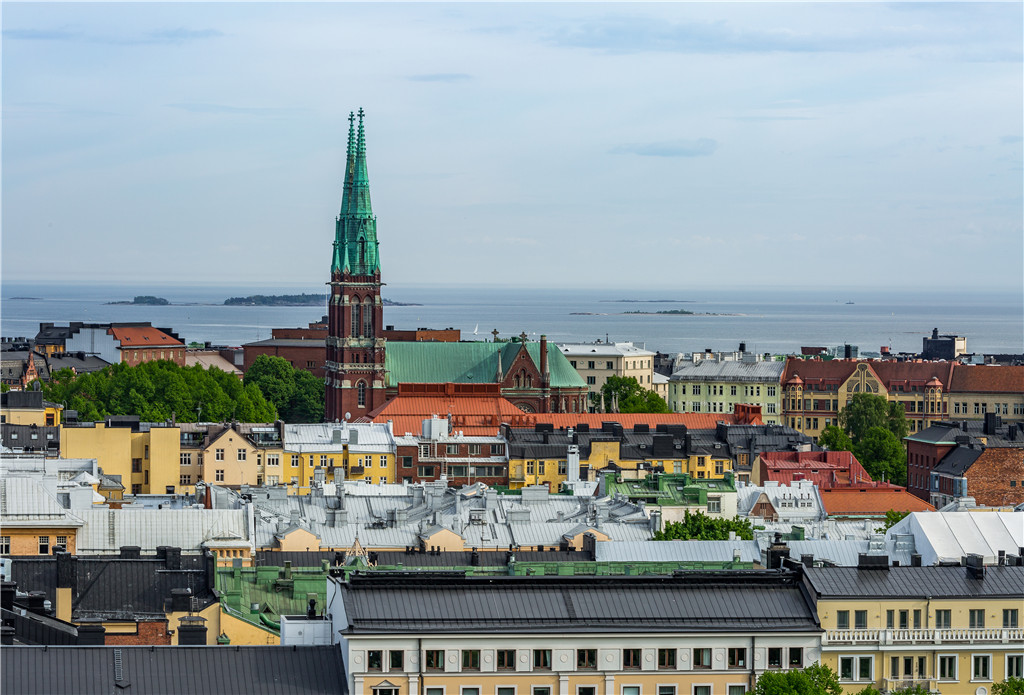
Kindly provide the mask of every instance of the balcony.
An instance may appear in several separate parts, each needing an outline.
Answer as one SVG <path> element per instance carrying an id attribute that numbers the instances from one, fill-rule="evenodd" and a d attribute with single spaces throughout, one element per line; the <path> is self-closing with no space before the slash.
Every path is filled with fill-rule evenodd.
<path id="1" fill-rule="evenodd" d="M 883 692 L 893 692 L 914 687 L 919 686 L 932 693 L 942 693 L 939 685 L 939 681 L 934 678 L 923 676 L 919 676 L 911 678 L 894 679 L 890 678 L 883 679 Z"/>
<path id="2" fill-rule="evenodd" d="M 993 628 L 972 629 L 968 628 L 951 629 L 870 630 L 827 630 L 823 638 L 823 645 L 927 645 L 950 644 L 1004 644 L 1024 641 L 1024 628 L 1011 628 L 1007 629 Z"/>

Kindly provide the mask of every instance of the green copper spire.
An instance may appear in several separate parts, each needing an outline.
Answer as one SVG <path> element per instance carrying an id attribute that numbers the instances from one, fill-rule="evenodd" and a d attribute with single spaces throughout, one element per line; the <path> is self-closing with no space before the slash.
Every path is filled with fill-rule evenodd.
<path id="1" fill-rule="evenodd" d="M 380 269 L 375 217 L 372 212 L 366 161 L 365 133 L 363 123 L 364 113 L 361 107 L 358 112 L 358 128 L 354 125 L 355 116 L 350 113 L 346 169 L 341 210 L 336 222 L 335 252 L 332 261 L 332 272 L 340 272 L 358 276 L 374 275 Z"/>

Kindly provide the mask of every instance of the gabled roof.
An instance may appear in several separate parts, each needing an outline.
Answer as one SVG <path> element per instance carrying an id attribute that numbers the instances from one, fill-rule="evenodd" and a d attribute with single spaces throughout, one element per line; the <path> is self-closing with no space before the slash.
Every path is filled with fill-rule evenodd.
<path id="1" fill-rule="evenodd" d="M 341 650 L 336 646 L 176 646 L 47 646 L 13 646 L 0 649 L 0 691 L 25 695 L 105 695 L 121 692 L 137 695 L 162 695 L 172 691 L 181 695 L 222 695 L 226 693 L 245 693 L 249 695 L 307 695 L 314 693 L 344 695 L 348 690 Z"/>
<path id="2" fill-rule="evenodd" d="M 520 350 L 521 343 L 467 342 L 454 343 L 440 342 L 389 342 L 386 349 L 387 386 L 392 387 L 402 383 L 496 383 L 500 353 L 503 373 L 507 374 Z M 586 388 L 586 383 L 554 343 L 547 343 L 547 361 L 551 376 L 550 383 L 551 388 Z M 528 342 L 526 348 L 535 367 L 539 370 L 540 360 L 540 342 Z"/>
<path id="3" fill-rule="evenodd" d="M 415 435 L 421 434 L 423 420 L 436 416 L 450 419 L 450 429 L 472 436 L 494 436 L 502 423 L 520 420 L 533 422 L 534 415 L 525 413 L 508 400 L 503 397 L 497 384 L 405 384 L 400 385 L 397 396 L 370 414 L 370 418 L 378 422 L 393 421 L 393 432 L 399 435 L 409 432 Z"/>
<path id="4" fill-rule="evenodd" d="M 1016 512 L 976 511 L 972 512 L 948 512 L 912 513 L 888 530 L 887 538 L 908 534 L 914 535 L 917 552 L 922 554 L 924 564 L 929 565 L 944 562 L 960 562 L 962 557 L 969 554 L 981 554 L 987 563 L 995 563 L 999 549 L 1015 555 L 1024 544 L 1024 514 Z"/>
<path id="5" fill-rule="evenodd" d="M 936 377 L 945 390 L 949 388 L 954 362 L 904 361 L 872 360 L 867 362 L 882 383 L 889 391 L 895 384 L 925 385 Z"/>
<path id="6" fill-rule="evenodd" d="M 966 365 L 958 364 L 953 367 L 952 378 L 949 389 L 952 392 L 1001 393 L 1019 394 L 1024 392 L 1024 366 L 1010 365 Z"/>
<path id="7" fill-rule="evenodd" d="M 886 512 L 892 510 L 900 512 L 916 512 L 935 511 L 933 506 L 899 486 L 877 483 L 876 486 L 862 486 L 841 487 L 821 490 L 820 495 L 826 511 L 831 516 L 884 516 Z"/>
<path id="8" fill-rule="evenodd" d="M 984 579 L 972 579 L 964 567 L 906 567 L 900 566 L 887 569 L 827 568 L 809 568 L 804 571 L 809 588 L 821 599 L 850 598 L 956 598 L 1024 598 L 1024 567 L 988 567 Z"/>
<path id="9" fill-rule="evenodd" d="M 781 379 L 784 384 L 797 375 L 805 382 L 809 380 L 837 380 L 841 383 L 850 377 L 856 369 L 857 362 L 850 360 L 806 360 L 795 358 L 789 358 L 785 364 L 785 369 Z"/>
<path id="10" fill-rule="evenodd" d="M 699 362 L 682 364 L 671 376 L 670 381 L 729 381 L 759 383 L 779 383 L 787 363 L 778 361 L 758 361 L 754 362 L 732 361 L 700 360 Z"/>
<path id="11" fill-rule="evenodd" d="M 121 348 L 150 347 L 184 347 L 184 343 L 157 328 L 149 326 L 112 326 L 106 332 L 111 335 L 119 342 Z"/>
<path id="12" fill-rule="evenodd" d="M 947 454 L 933 470 L 931 471 L 938 474 L 958 477 L 963 475 L 983 453 L 984 449 L 960 446 L 958 446 Z"/>

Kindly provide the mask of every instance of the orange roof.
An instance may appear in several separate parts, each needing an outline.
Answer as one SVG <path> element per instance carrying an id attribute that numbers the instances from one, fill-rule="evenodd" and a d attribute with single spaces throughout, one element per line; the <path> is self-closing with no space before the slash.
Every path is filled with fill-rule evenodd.
<path id="1" fill-rule="evenodd" d="M 1024 392 L 1024 366 L 998 365 L 956 365 L 953 370 L 952 382 L 949 391 L 954 392 L 1003 393 L 1019 393 Z"/>
<path id="2" fill-rule="evenodd" d="M 398 437 L 406 433 L 420 434 L 422 430 L 422 420 L 435 416 L 450 419 L 452 428 L 470 436 L 496 436 L 502 422 L 515 423 L 519 426 L 532 426 L 531 416 L 500 395 L 500 387 L 496 384 L 425 384 L 401 384 L 396 397 L 371 413 L 368 418 L 375 422 L 393 421 L 393 430 Z"/>
<path id="3" fill-rule="evenodd" d="M 120 347 L 124 348 L 156 346 L 184 346 L 183 342 L 172 337 L 157 328 L 149 326 L 117 326 L 109 328 L 106 332 L 111 335 L 120 343 Z"/>
<path id="4" fill-rule="evenodd" d="M 831 516 L 854 515 L 870 515 L 881 516 L 891 510 L 902 512 L 935 511 L 933 506 L 910 493 L 903 487 L 882 483 L 876 483 L 871 486 L 854 486 L 846 488 L 834 488 L 830 490 L 820 490 L 820 495 L 826 511 Z"/>
<path id="5" fill-rule="evenodd" d="M 872 360 L 867 362 L 887 389 L 896 384 L 926 384 L 933 379 L 938 379 L 944 388 L 948 387 L 951 381 L 952 368 L 955 363 L 951 362 L 917 361 L 888 361 Z"/>
<path id="6" fill-rule="evenodd" d="M 873 482 L 869 474 L 851 452 L 842 451 L 793 452 L 791 451 L 775 451 L 761 453 L 761 481 L 770 480 L 777 481 L 781 484 L 789 484 L 797 480 L 809 480 L 815 483 L 821 490 Z"/>
<path id="7" fill-rule="evenodd" d="M 555 429 L 573 427 L 582 423 L 590 425 L 591 429 L 599 429 L 603 422 L 615 422 L 621 424 L 624 429 L 631 429 L 638 424 L 648 424 L 653 432 L 658 424 L 683 424 L 689 429 L 715 429 L 718 422 L 729 424 L 738 424 L 736 416 L 728 414 L 682 413 L 658 414 L 592 413 L 540 413 L 531 415 L 535 423 L 552 423 Z"/>

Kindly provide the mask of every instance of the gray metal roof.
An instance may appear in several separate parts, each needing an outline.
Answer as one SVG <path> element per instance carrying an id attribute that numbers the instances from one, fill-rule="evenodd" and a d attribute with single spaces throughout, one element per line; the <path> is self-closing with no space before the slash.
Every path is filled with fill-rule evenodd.
<path id="1" fill-rule="evenodd" d="M 405 574 L 353 576 L 349 583 L 338 583 L 349 623 L 344 633 L 472 632 L 521 633 L 679 632 L 792 631 L 820 632 L 815 615 L 793 575 L 752 571 L 743 573 L 679 573 L 673 577 L 617 577 L 613 578 L 549 577 L 472 577 Z"/>
<path id="2" fill-rule="evenodd" d="M 670 381 L 694 381 L 701 382 L 718 381 L 772 383 L 776 384 L 780 383 L 786 363 L 774 361 L 758 361 L 754 362 L 702 360 L 698 362 L 682 364 L 670 377 Z"/>
<path id="3" fill-rule="evenodd" d="M 1000 597 L 1024 600 L 1024 567 L 996 566 L 987 568 L 984 579 L 972 578 L 965 567 L 906 567 L 900 566 L 887 569 L 825 568 L 806 569 L 805 574 L 809 587 L 820 598 L 869 598 L 873 597 L 900 598 L 963 598 L 976 597 L 995 598 Z"/>
<path id="4" fill-rule="evenodd" d="M 183 552 L 198 552 L 207 542 L 218 540 L 247 541 L 249 536 L 245 510 L 173 509 L 152 510 L 123 508 L 119 510 L 101 509 L 76 510 L 75 514 L 85 521 L 77 537 L 77 550 L 82 554 L 118 553 L 121 546 L 139 546 L 145 552 L 151 552 L 160 546 L 182 547 Z"/>
<path id="5" fill-rule="evenodd" d="M 178 646 L 148 647 L 83 646 L 65 647 L 13 646 L 0 649 L 0 691 L 22 695 L 105 695 L 121 692 L 137 695 L 233 695 L 314 695 L 347 693 L 347 683 L 340 649 L 336 647 L 308 646 Z"/>
<path id="6" fill-rule="evenodd" d="M 739 561 L 744 562 L 760 562 L 760 553 L 756 541 L 709 541 L 688 540 L 684 541 L 654 541 L 641 543 L 633 542 L 602 541 L 596 543 L 596 561 L 601 562 L 732 562 L 735 558 L 735 553 L 739 551 Z"/>

